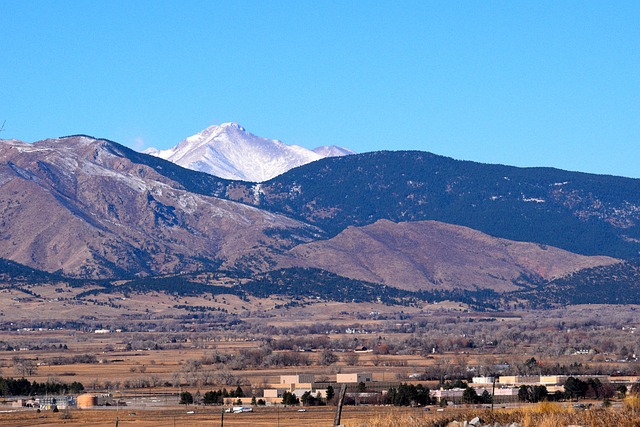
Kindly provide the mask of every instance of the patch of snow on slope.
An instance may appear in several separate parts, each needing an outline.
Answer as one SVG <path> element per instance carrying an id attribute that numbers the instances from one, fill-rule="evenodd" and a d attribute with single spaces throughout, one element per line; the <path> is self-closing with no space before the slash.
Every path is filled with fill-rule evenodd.
<path id="1" fill-rule="evenodd" d="M 106 177 L 117 180 L 124 183 L 133 190 L 137 192 L 142 192 L 150 190 L 146 181 L 141 178 L 129 175 L 125 175 L 103 167 L 97 164 L 89 162 L 85 162 L 81 165 L 81 169 L 84 174 L 91 176 L 99 176 Z"/>
<path id="2" fill-rule="evenodd" d="M 260 201 L 260 197 L 262 193 L 261 183 L 258 183 L 253 186 L 253 190 L 254 204 L 258 205 Z"/>
<path id="3" fill-rule="evenodd" d="M 538 198 L 533 197 L 531 198 L 527 198 L 523 196 L 522 200 L 525 202 L 546 203 L 546 200 Z"/>
<path id="4" fill-rule="evenodd" d="M 31 144 L 17 140 L 0 140 L 0 148 L 4 149 L 5 146 L 8 149 L 14 149 L 21 153 L 40 152 L 50 151 L 50 149 L 46 148 L 37 147 Z"/>

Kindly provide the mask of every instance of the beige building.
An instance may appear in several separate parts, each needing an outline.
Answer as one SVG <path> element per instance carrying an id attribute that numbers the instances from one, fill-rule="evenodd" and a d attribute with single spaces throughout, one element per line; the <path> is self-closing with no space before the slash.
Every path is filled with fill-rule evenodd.
<path id="1" fill-rule="evenodd" d="M 544 376 L 540 376 L 540 381 L 538 382 L 542 385 L 548 386 L 553 385 L 563 385 L 568 377 L 565 375 L 542 375 Z"/>
<path id="2" fill-rule="evenodd" d="M 278 384 L 271 384 L 270 388 L 265 388 L 263 392 L 263 399 L 270 404 L 276 404 L 280 402 L 285 392 L 290 392 L 299 398 L 306 392 L 310 392 L 315 398 L 319 393 L 322 398 L 326 398 L 326 389 L 316 389 L 314 383 L 314 374 L 300 374 L 298 375 L 282 375 Z"/>
<path id="3" fill-rule="evenodd" d="M 532 376 L 500 376 L 497 382 L 502 386 L 509 385 L 509 386 L 522 385 L 534 385 L 540 383 L 540 375 L 534 375 Z"/>
<path id="4" fill-rule="evenodd" d="M 284 393 L 285 392 L 290 390 L 287 388 L 274 388 L 270 389 L 264 389 L 263 393 L 263 397 L 271 399 L 272 398 L 282 398 L 282 397 Z"/>
<path id="5" fill-rule="evenodd" d="M 280 384 L 294 384 L 309 383 L 313 383 L 316 377 L 312 374 L 298 374 L 294 375 L 280 375 Z"/>
<path id="6" fill-rule="evenodd" d="M 336 374 L 336 381 L 338 384 L 347 383 L 351 383 L 372 382 L 372 373 L 350 373 L 348 374 Z"/>

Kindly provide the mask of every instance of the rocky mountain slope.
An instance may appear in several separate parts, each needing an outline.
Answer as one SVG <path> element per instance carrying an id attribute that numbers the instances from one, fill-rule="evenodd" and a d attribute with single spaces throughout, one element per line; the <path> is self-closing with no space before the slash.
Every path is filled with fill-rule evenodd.
<path id="1" fill-rule="evenodd" d="M 17 141 L 0 141 L 0 237 L 0 257 L 46 271 L 61 271 L 69 275 L 87 277 L 106 277 L 172 273 L 202 269 L 214 269 L 260 247 L 267 252 L 288 244 L 286 239 L 269 237 L 264 231 L 273 228 L 287 230 L 294 235 L 306 236 L 314 232 L 313 228 L 289 218 L 235 202 L 188 191 L 178 182 L 159 173 L 147 165 L 133 162 L 127 155 L 136 158 L 131 151 L 113 142 L 82 136 L 75 136 L 27 144 Z M 160 170 L 175 171 L 169 163 L 155 158 L 151 163 Z"/>
<path id="2" fill-rule="evenodd" d="M 263 182 L 294 168 L 324 158 L 354 154 L 349 150 L 334 146 L 324 146 L 311 150 L 295 145 L 287 145 L 280 141 L 259 137 L 248 132 L 241 126 L 236 123 L 225 123 L 219 126 L 211 126 L 195 135 L 187 138 L 174 147 L 166 150 L 148 149 L 144 152 L 170 161 L 186 168 L 211 174 L 221 178 L 254 182 Z"/>

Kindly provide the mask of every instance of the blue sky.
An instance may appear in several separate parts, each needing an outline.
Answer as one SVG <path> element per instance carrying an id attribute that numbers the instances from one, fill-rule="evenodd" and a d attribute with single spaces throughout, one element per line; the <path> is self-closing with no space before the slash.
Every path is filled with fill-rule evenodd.
<path id="1" fill-rule="evenodd" d="M 640 178 L 640 1 L 628 1 L 303 1 L 87 1 L 3 0 L 0 11 L 0 121 L 7 121 L 1 138 L 29 141 L 80 133 L 111 139 L 134 148 L 167 148 L 212 124 L 234 121 L 258 135 L 308 147 L 336 144 L 358 151 L 415 149 L 467 160 L 523 166 L 546 166 Z"/>

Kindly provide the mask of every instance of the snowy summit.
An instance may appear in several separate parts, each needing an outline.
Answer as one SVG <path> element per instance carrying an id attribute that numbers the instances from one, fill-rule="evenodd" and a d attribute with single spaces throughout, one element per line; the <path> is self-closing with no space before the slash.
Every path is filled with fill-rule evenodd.
<path id="1" fill-rule="evenodd" d="M 248 132 L 237 123 L 225 123 L 219 126 L 214 125 L 207 128 L 197 134 L 187 138 L 174 147 L 166 150 L 147 149 L 144 152 L 170 161 L 186 168 L 208 173 L 222 178 L 255 182 L 263 182 L 275 177 L 291 169 L 323 158 L 351 154 L 355 152 L 339 147 L 319 147 L 313 151 L 296 145 L 287 145 L 280 141 L 259 137 Z"/>

